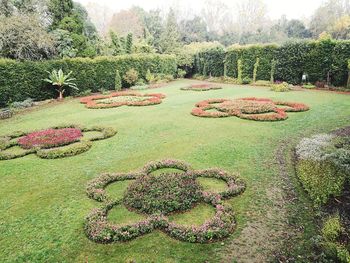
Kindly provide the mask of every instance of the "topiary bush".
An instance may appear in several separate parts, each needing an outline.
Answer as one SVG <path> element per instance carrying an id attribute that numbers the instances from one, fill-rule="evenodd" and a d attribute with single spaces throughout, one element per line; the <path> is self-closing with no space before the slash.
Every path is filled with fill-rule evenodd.
<path id="1" fill-rule="evenodd" d="M 296 166 L 297 174 L 305 189 L 308 193 L 310 197 L 316 205 L 321 205 L 326 203 L 330 197 L 341 195 L 344 185 L 350 173 L 348 157 L 350 156 L 350 147 L 337 143 L 338 139 L 334 135 L 320 134 L 309 138 L 305 138 L 300 142 L 296 148 L 297 164 Z"/>
<path id="2" fill-rule="evenodd" d="M 80 94 L 87 90 L 91 90 L 91 92 L 98 92 L 101 88 L 111 90 L 115 89 L 116 70 L 119 71 L 120 76 L 123 76 L 129 69 L 133 68 L 138 71 L 140 77 L 145 79 L 146 75 L 148 69 L 155 74 L 160 74 L 174 76 L 176 73 L 176 57 L 171 55 L 147 54 L 133 54 L 111 57 L 97 57 L 93 59 L 87 58 L 75 58 L 56 60 L 32 61 L 18 61 L 6 59 L 0 59 L 0 106 L 4 106 L 15 101 L 22 101 L 29 97 L 37 101 L 56 97 L 55 90 L 49 87 L 49 84 L 44 82 L 43 79 L 47 78 L 47 71 L 51 71 L 56 68 L 61 68 L 65 72 L 73 71 L 71 77 L 76 78 L 75 83 L 80 91 L 71 90 L 71 92 L 66 94 L 67 96 Z"/>
<path id="3" fill-rule="evenodd" d="M 281 83 L 275 83 L 270 85 L 271 88 L 270 89 L 271 91 L 280 92 L 286 92 L 291 90 L 290 86 L 287 82 L 283 82 Z"/>
<path id="4" fill-rule="evenodd" d="M 138 80 L 138 72 L 133 68 L 132 68 L 128 70 L 123 77 L 124 81 L 130 86 L 134 85 Z"/>

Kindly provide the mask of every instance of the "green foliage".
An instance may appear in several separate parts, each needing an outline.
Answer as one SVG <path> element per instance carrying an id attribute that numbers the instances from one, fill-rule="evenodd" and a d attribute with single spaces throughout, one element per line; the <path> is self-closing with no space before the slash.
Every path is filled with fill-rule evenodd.
<path id="1" fill-rule="evenodd" d="M 62 19 L 63 19 L 67 16 L 71 15 L 73 12 L 73 1 L 71 0 L 50 0 L 48 4 L 48 10 L 52 18 L 52 28 L 57 28 Z"/>
<path id="2" fill-rule="evenodd" d="M 245 85 L 250 84 L 252 81 L 253 80 L 248 77 L 244 77 L 242 81 L 242 84 Z"/>
<path id="3" fill-rule="evenodd" d="M 270 83 L 274 83 L 274 78 L 276 67 L 277 61 L 273 59 L 271 62 L 270 78 Z"/>
<path id="4" fill-rule="evenodd" d="M 347 84 L 347 88 L 350 89 L 350 58 L 348 61 L 348 77 Z"/>
<path id="5" fill-rule="evenodd" d="M 242 73 L 242 61 L 239 59 L 237 62 L 237 73 L 238 71 L 237 76 L 237 81 L 239 84 L 243 84 Z"/>
<path id="6" fill-rule="evenodd" d="M 257 58 L 256 59 L 256 63 L 254 64 L 253 77 L 253 82 L 256 82 L 258 69 L 259 65 L 259 61 L 260 61 L 259 57 Z"/>
<path id="7" fill-rule="evenodd" d="M 342 224 L 339 214 L 334 214 L 336 215 L 331 216 L 325 221 L 321 230 L 323 240 L 322 244 L 327 256 L 338 260 L 342 263 L 346 263 L 350 262 L 350 252 L 344 243 L 345 242 L 341 242 L 341 237 L 347 235 L 346 231 Z"/>
<path id="8" fill-rule="evenodd" d="M 133 35 L 132 33 L 128 33 L 127 37 L 126 42 L 125 50 L 127 54 L 131 54 L 132 53 L 133 43 Z"/>
<path id="9" fill-rule="evenodd" d="M 148 83 L 152 83 L 153 82 L 155 78 L 154 74 L 151 73 L 150 69 L 147 69 L 146 75 L 145 78 Z"/>
<path id="10" fill-rule="evenodd" d="M 43 80 L 51 84 L 53 85 L 51 86 L 57 86 L 57 90 L 59 93 L 59 99 L 63 99 L 63 93 L 66 91 L 62 88 L 65 86 L 69 87 L 73 89 L 78 90 L 78 89 L 75 83 L 73 82 L 77 79 L 73 78 L 70 78 L 70 77 L 73 72 L 71 70 L 68 74 L 64 74 L 63 70 L 61 69 L 58 70 L 54 69 L 50 72 L 46 72 L 49 73 L 49 77 Z"/>
<path id="11" fill-rule="evenodd" d="M 119 70 L 116 70 L 115 81 L 115 90 L 121 90 L 122 86 L 122 80 L 120 75 Z"/>
<path id="12" fill-rule="evenodd" d="M 116 70 L 119 70 L 120 75 L 124 76 L 125 72 L 132 68 L 138 71 L 140 77 L 144 79 L 148 68 L 155 74 L 176 75 L 176 61 L 175 57 L 170 55 L 146 54 L 136 54 L 134 55 L 125 55 L 114 57 L 97 57 L 93 59 L 87 58 L 77 58 L 54 60 L 36 61 L 18 61 L 6 59 L 0 59 L 0 105 L 5 106 L 9 103 L 16 101 L 24 101 L 28 96 L 36 100 L 42 100 L 55 97 L 55 93 L 43 79 L 47 78 L 47 71 L 51 71 L 56 68 L 61 68 L 65 72 L 73 71 L 71 76 L 77 80 L 75 82 L 79 88 L 79 92 L 84 92 L 84 90 L 90 90 L 97 93 L 100 88 L 110 89 L 111 90 L 115 88 L 115 78 Z M 66 95 L 75 95 L 78 93 L 74 90 L 68 90 Z"/>
<path id="13" fill-rule="evenodd" d="M 160 37 L 160 43 L 161 52 L 164 53 L 171 53 L 175 50 L 180 47 L 180 35 L 176 19 L 176 17 L 175 13 L 173 9 L 170 9 L 169 13 L 168 13 L 166 25 L 164 30 Z"/>
<path id="14" fill-rule="evenodd" d="M 131 86 L 135 84 L 137 82 L 139 74 L 138 73 L 134 68 L 132 68 L 128 70 L 123 77 L 123 78 L 128 85 Z"/>
<path id="15" fill-rule="evenodd" d="M 275 79 L 294 84 L 299 84 L 303 73 L 307 73 L 309 77 L 309 81 L 313 83 L 317 81 L 327 81 L 329 75 L 331 83 L 337 86 L 346 85 L 348 77 L 348 60 L 350 56 L 350 41 L 337 41 L 329 39 L 324 40 L 300 42 L 289 42 L 280 46 L 272 45 L 251 45 L 243 46 L 233 45 L 226 50 L 220 49 L 210 49 L 198 52 L 198 54 L 194 55 L 195 61 L 200 64 L 193 67 L 195 72 L 201 74 L 203 70 L 202 66 L 207 63 L 207 71 L 212 73 L 213 76 L 224 76 L 224 63 L 227 63 L 227 76 L 230 77 L 238 78 L 238 60 L 242 60 L 242 78 L 254 76 L 254 71 L 257 57 L 259 60 L 258 66 L 259 70 L 256 73 L 256 80 L 270 80 L 272 83 Z"/>
<path id="16" fill-rule="evenodd" d="M 271 88 L 270 90 L 277 92 L 285 92 L 290 90 L 289 84 L 286 82 L 281 82 L 283 83 L 279 83 L 271 84 Z"/>

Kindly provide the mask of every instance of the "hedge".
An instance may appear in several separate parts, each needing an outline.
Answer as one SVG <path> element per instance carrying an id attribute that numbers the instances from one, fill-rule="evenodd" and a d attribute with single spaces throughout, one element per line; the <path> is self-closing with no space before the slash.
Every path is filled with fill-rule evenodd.
<path id="1" fill-rule="evenodd" d="M 126 71 L 132 68 L 137 70 L 141 78 L 145 78 L 148 69 L 153 73 L 160 73 L 170 75 L 175 75 L 177 69 L 175 56 L 154 54 L 136 54 L 134 55 L 127 55 L 112 57 L 98 57 L 93 59 L 87 58 L 76 58 L 56 60 L 36 61 L 18 61 L 6 59 L 0 59 L 0 106 L 4 106 L 9 103 L 16 101 L 22 101 L 29 97 L 35 100 L 42 100 L 57 97 L 56 90 L 42 80 L 48 76 L 47 71 L 61 68 L 66 72 L 73 71 L 72 77 L 76 78 L 76 83 L 80 91 L 67 92 L 66 95 L 74 95 L 89 90 L 96 92 L 100 89 L 114 89 L 115 85 L 115 76 L 117 69 L 122 77 Z"/>
<path id="2" fill-rule="evenodd" d="M 346 84 L 348 76 L 347 62 L 350 57 L 350 40 L 337 41 L 328 39 L 328 40 L 293 42 L 286 43 L 280 46 L 272 44 L 264 45 L 254 45 L 240 46 L 236 45 L 229 47 L 226 51 L 222 48 L 213 48 L 198 52 L 195 56 L 195 61 L 194 72 L 203 75 L 204 66 L 206 75 L 210 75 L 216 77 L 224 75 L 224 68 L 226 64 L 226 72 L 227 76 L 237 78 L 237 62 L 240 58 L 243 64 L 243 74 L 242 78 L 253 78 L 253 71 L 256 60 L 259 56 L 260 60 L 257 75 L 257 80 L 270 80 L 271 62 L 273 60 L 277 61 L 275 76 L 275 80 L 287 81 L 288 83 L 297 84 L 301 82 L 302 73 L 308 74 L 308 81 L 313 83 L 317 81 L 326 81 L 329 71 L 331 83 L 336 86 L 341 86 Z"/>

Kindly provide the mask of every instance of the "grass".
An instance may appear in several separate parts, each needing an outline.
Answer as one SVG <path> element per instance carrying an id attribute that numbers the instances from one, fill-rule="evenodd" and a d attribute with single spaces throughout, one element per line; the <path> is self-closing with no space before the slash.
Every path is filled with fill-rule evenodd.
<path id="1" fill-rule="evenodd" d="M 280 181 L 278 166 L 275 160 L 276 150 L 283 141 L 295 145 L 301 137 L 332 130 L 349 124 L 350 102 L 348 95 L 306 90 L 275 93 L 264 87 L 255 88 L 246 86 L 224 85 L 224 89 L 202 92 L 182 92 L 179 88 L 196 82 L 182 79 L 156 91 L 168 96 L 160 105 L 143 107 L 123 107 L 97 110 L 87 109 L 75 99 L 28 112 L 0 122 L 0 136 L 18 130 L 31 131 L 65 123 L 73 123 L 92 126 L 97 124 L 117 128 L 117 136 L 104 140 L 95 142 L 90 150 L 74 157 L 52 160 L 41 159 L 33 154 L 22 158 L 0 162 L 0 262 L 219 262 L 224 258 L 226 262 L 241 261 L 242 254 L 230 254 L 242 247 L 250 252 L 257 246 L 255 258 L 259 259 L 267 252 L 260 248 L 261 244 L 270 243 L 278 252 L 279 246 L 271 241 L 269 231 L 259 244 L 256 236 L 247 234 L 246 227 L 255 222 L 254 214 L 258 213 L 263 222 L 269 222 L 267 209 L 273 205 L 269 198 L 271 185 Z M 130 242 L 107 245 L 97 244 L 87 239 L 83 230 L 84 217 L 94 208 L 101 205 L 86 196 L 85 188 L 88 181 L 105 172 L 125 172 L 139 169 L 148 161 L 167 158 L 181 159 L 191 164 L 196 169 L 219 167 L 231 172 L 238 172 L 248 185 L 245 193 L 228 201 L 236 213 L 237 229 L 231 237 L 223 242 L 202 245 L 177 241 L 158 231 L 136 239 Z M 211 98 L 236 98 L 253 96 L 307 103 L 311 108 L 310 112 L 290 113 L 287 121 L 275 122 L 258 122 L 233 118 L 212 119 L 194 117 L 190 113 L 196 102 Z M 292 244 L 300 249 L 301 261 L 310 251 L 310 239 L 315 233 L 312 210 L 306 210 L 308 199 L 300 198 L 300 204 L 295 209 L 303 228 L 303 233 L 299 241 Z M 127 185 L 114 188 L 112 184 L 106 190 L 120 196 Z M 243 236 L 254 245 L 241 244 L 231 245 Z M 192 216 L 196 211 L 184 216 L 183 221 L 195 220 Z M 287 218 L 269 220 L 277 224 L 287 220 Z M 207 214 L 203 209 L 198 209 L 198 215 Z"/>
<path id="2" fill-rule="evenodd" d="M 178 224 L 181 224 L 187 226 L 196 225 L 194 226 L 199 226 L 203 224 L 215 215 L 215 209 L 211 206 L 207 204 L 199 204 L 189 211 L 172 215 L 169 216 L 169 220 L 174 222 Z"/>
<path id="3" fill-rule="evenodd" d="M 224 191 L 227 190 L 227 184 L 222 180 L 214 178 L 207 178 L 199 177 L 201 178 L 197 178 L 197 179 L 205 191 L 210 191 L 219 193 Z"/>

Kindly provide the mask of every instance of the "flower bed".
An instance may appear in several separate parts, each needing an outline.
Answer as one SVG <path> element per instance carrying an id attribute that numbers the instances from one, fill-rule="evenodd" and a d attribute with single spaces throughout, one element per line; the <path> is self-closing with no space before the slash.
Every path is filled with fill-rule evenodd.
<path id="1" fill-rule="evenodd" d="M 184 87 L 180 89 L 183 90 L 187 90 L 200 91 L 204 91 L 213 90 L 222 89 L 222 87 L 216 85 L 204 83 L 205 84 L 193 84 L 187 87 Z"/>
<path id="2" fill-rule="evenodd" d="M 136 92 L 128 92 L 122 91 L 124 92 L 115 92 L 108 95 L 95 95 L 86 97 L 81 99 L 80 102 L 86 105 L 87 108 L 95 109 L 110 108 L 124 106 L 144 106 L 160 104 L 165 95 L 159 93 L 157 94 L 143 94 Z M 119 98 L 123 96 L 125 98 Z"/>
<path id="3" fill-rule="evenodd" d="M 220 169 L 194 170 L 186 163 L 174 159 L 148 163 L 138 171 L 121 174 L 104 174 L 89 182 L 87 188 L 87 194 L 90 198 L 103 203 L 101 208 L 95 209 L 87 216 L 85 224 L 85 232 L 89 239 L 101 243 L 107 243 L 130 240 L 158 229 L 179 240 L 190 242 L 206 243 L 220 240 L 230 235 L 234 230 L 236 225 L 233 211 L 224 204 L 223 200 L 236 196 L 243 192 L 245 188 L 244 182 L 238 179 L 237 175 L 231 174 Z M 202 226 L 183 226 L 170 221 L 166 215 L 191 208 L 199 202 L 204 202 L 215 208 L 216 212 L 213 218 L 207 221 Z M 147 214 L 147 218 L 135 224 L 120 226 L 107 221 L 108 212 L 114 207 L 122 204 L 130 209 Z M 220 193 L 204 191 L 195 178 L 206 177 L 221 179 L 227 184 L 227 189 Z M 135 180 L 129 187 L 123 198 L 115 200 L 107 195 L 104 189 L 116 181 Z M 183 171 L 183 173 L 164 173 L 157 176 L 150 173 L 163 168 L 174 168 Z"/>
<path id="4" fill-rule="evenodd" d="M 72 156 L 85 152 L 90 149 L 92 145 L 92 141 L 105 139 L 114 136 L 116 133 L 115 129 L 102 127 L 93 127 L 89 128 L 72 125 L 65 125 L 28 133 L 18 132 L 0 138 L 0 160 L 7 160 L 22 157 L 29 154 L 34 153 L 41 158 L 50 159 Z M 99 132 L 99 134 L 89 139 L 84 138 L 84 132 L 94 131 Z M 15 153 L 11 153 L 11 147 L 19 146 L 22 150 L 22 151 Z"/>
<path id="5" fill-rule="evenodd" d="M 287 112 L 300 112 L 309 110 L 309 108 L 306 104 L 299 103 L 276 101 L 265 98 L 256 98 L 244 98 L 232 100 L 222 99 L 210 99 L 197 103 L 191 113 L 192 115 L 200 117 L 207 117 L 216 118 L 234 116 L 245 119 L 260 121 L 275 121 L 284 120 L 288 118 Z"/>
<path id="6" fill-rule="evenodd" d="M 18 143 L 22 148 L 26 149 L 37 148 L 35 147 L 42 148 L 51 148 L 66 145 L 74 142 L 79 141 L 82 136 L 81 130 L 74 128 L 64 128 L 60 129 L 49 129 L 30 133 L 23 137 L 19 138 Z"/>

